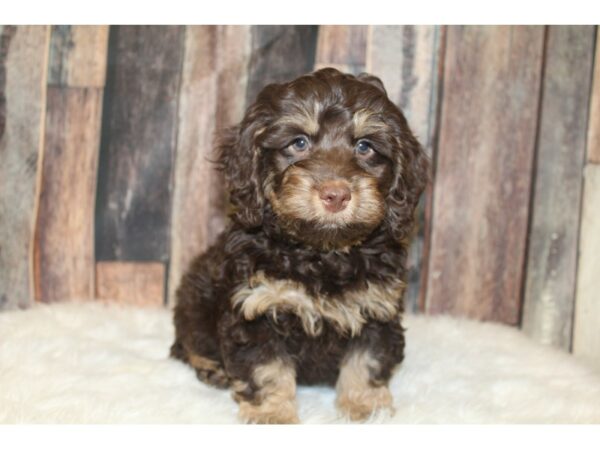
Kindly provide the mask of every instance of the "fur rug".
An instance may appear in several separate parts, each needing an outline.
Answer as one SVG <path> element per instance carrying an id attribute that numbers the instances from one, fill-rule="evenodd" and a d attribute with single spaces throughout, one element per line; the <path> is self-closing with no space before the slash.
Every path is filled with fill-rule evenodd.
<path id="1" fill-rule="evenodd" d="M 237 407 L 228 392 L 206 386 L 198 382 L 192 369 L 167 357 L 173 332 L 169 310 L 126 308 L 113 305 L 64 303 L 51 306 L 38 306 L 31 310 L 0 313 L 0 423 L 236 423 Z M 374 423 L 600 423 L 600 375 L 570 355 L 535 344 L 516 330 L 505 326 L 441 317 L 406 316 L 407 344 L 406 359 L 391 382 L 397 413 L 392 417 L 382 412 L 368 420 Z M 345 422 L 334 409 L 334 389 L 326 387 L 301 387 L 298 391 L 299 416 L 303 423 L 326 423 Z"/>

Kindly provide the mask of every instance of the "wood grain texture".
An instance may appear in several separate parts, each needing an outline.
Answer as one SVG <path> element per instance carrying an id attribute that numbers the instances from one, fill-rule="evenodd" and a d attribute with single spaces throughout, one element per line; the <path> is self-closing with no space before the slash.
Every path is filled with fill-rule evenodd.
<path id="1" fill-rule="evenodd" d="M 539 342 L 560 347 L 568 351 L 571 345 L 572 322 L 574 303 L 578 246 L 579 219 L 587 127 L 587 116 L 594 51 L 594 39 L 595 31 L 593 26 L 548 26 L 538 141 L 528 255 L 522 325 L 524 332 Z"/>
<path id="2" fill-rule="evenodd" d="M 193 257 L 206 249 L 214 240 L 225 224 L 226 198 L 221 175 L 211 162 L 215 159 L 213 144 L 215 131 L 240 121 L 244 112 L 247 78 L 247 67 L 250 55 L 251 35 L 249 26 L 188 26 L 186 30 L 185 49 L 182 72 L 178 118 L 177 148 L 174 169 L 175 176 L 171 222 L 171 240 L 169 272 L 169 302 L 173 304 L 175 291 L 182 275 Z"/>
<path id="3" fill-rule="evenodd" d="M 169 227 L 171 212 L 172 166 L 175 148 L 177 107 L 183 49 L 184 26 L 113 26 L 110 33 L 108 69 L 104 100 L 104 114 L 96 208 L 96 259 L 103 260 L 165 261 L 169 258 Z"/>
<path id="4" fill-rule="evenodd" d="M 134 262 L 98 262 L 96 266 L 96 298 L 103 301 L 138 306 L 163 306 L 165 279 L 165 267 L 163 263 L 157 262 L 148 262 L 144 263 Z"/>
<path id="5" fill-rule="evenodd" d="M 64 88 L 50 86 L 48 90 L 46 123 L 40 199 L 35 231 L 34 268 L 36 286 L 35 293 L 36 301 L 49 302 L 68 300 L 91 300 L 94 293 L 94 265 L 93 228 L 94 206 L 102 104 L 102 90 L 97 88 Z"/>
<path id="6" fill-rule="evenodd" d="M 519 318 L 531 180 L 541 76 L 544 31 L 542 27 L 453 27 L 448 27 L 444 78 L 442 114 L 433 208 L 433 224 L 427 297 L 427 310 L 432 313 L 447 313 L 517 325 Z"/>
<path id="7" fill-rule="evenodd" d="M 48 302 L 67 300 L 91 300 L 94 295 L 94 208 L 102 110 L 102 100 L 105 62 L 107 55 L 107 30 L 102 27 L 55 27 L 51 30 L 46 121 L 38 214 L 36 220 L 34 251 L 35 296 L 37 301 Z"/>
<path id="8" fill-rule="evenodd" d="M 54 25 L 52 29 L 50 45 L 50 52 L 48 74 L 48 84 L 75 87 L 103 87 L 105 83 L 108 37 L 109 26 L 67 25 Z"/>
<path id="9" fill-rule="evenodd" d="M 593 89 L 590 102 L 589 128 L 588 135 L 588 149 L 587 151 L 588 161 L 596 164 L 600 164 L 600 33 L 597 29 L 596 34 L 596 45 L 593 81 Z"/>
<path id="10" fill-rule="evenodd" d="M 391 100 L 401 108 L 406 117 L 413 132 L 428 154 L 433 156 L 433 147 L 437 127 L 439 82 L 440 76 L 440 55 L 442 31 L 440 26 L 369 26 L 366 71 L 380 77 L 384 84 Z M 427 202 L 428 195 L 424 195 L 417 211 L 418 230 L 409 250 L 408 261 L 409 270 L 408 279 L 408 286 L 405 296 L 405 306 L 408 311 L 416 312 L 421 308 L 420 301 L 424 293 L 425 280 L 422 276 L 425 220 L 425 209 L 429 209 Z"/>
<path id="11" fill-rule="evenodd" d="M 301 75 L 312 71 L 314 64 L 318 30 L 318 26 L 299 26 L 278 25 L 274 26 L 251 26 L 251 53 L 248 68 L 248 84 L 246 94 L 247 105 L 252 103 L 261 89 L 269 83 L 273 83 L 289 81 Z"/>
<path id="12" fill-rule="evenodd" d="M 319 28 L 315 67 L 316 70 L 325 67 L 333 67 L 343 72 L 357 74 L 365 71 L 366 67 L 367 53 L 367 42 L 369 27 L 362 25 L 322 25 Z"/>
<path id="13" fill-rule="evenodd" d="M 579 244 L 579 259 L 573 337 L 573 353 L 587 359 L 600 368 L 600 326 L 598 326 L 600 315 L 600 303 L 599 299 L 600 283 L 600 229 L 600 165 L 589 164 L 585 169 L 584 194 L 582 212 L 581 230 Z"/>
<path id="14" fill-rule="evenodd" d="M 49 28 L 45 26 L 0 26 L 0 309 L 26 308 L 33 302 L 33 284 L 32 269 L 33 227 L 36 205 L 36 187 L 38 174 L 45 113 L 47 60 L 49 36 Z"/>

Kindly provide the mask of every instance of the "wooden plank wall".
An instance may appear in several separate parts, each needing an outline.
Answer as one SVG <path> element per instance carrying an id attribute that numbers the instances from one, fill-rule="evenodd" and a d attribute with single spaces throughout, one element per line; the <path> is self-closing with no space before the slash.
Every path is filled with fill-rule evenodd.
<path id="1" fill-rule="evenodd" d="M 427 310 L 432 313 L 448 312 L 486 320 L 496 320 L 515 325 L 519 323 L 520 299 L 526 243 L 532 168 L 534 157 L 544 41 L 544 27 L 453 27 L 448 29 L 440 136 L 434 193 L 431 245 L 427 294 Z"/>
<path id="2" fill-rule="evenodd" d="M 96 232 L 95 239 L 96 259 L 106 263 L 97 266 L 98 280 L 112 280 L 110 260 L 119 267 L 130 264 L 129 269 L 138 273 L 150 270 L 146 279 L 156 284 L 152 290 L 165 292 L 166 267 L 170 251 L 170 228 L 173 166 L 176 144 L 178 101 L 184 45 L 185 26 L 124 26 L 111 28 L 109 46 L 106 94 L 104 98 L 105 118 L 103 124 L 96 210 Z M 101 297 L 112 291 L 111 287 L 98 285 L 97 292 Z M 147 298 L 148 303 L 162 304 L 162 297 Z M 156 270 L 156 264 L 161 264 L 162 270 Z M 147 261 L 154 264 L 138 264 Z"/>
<path id="3" fill-rule="evenodd" d="M 90 300 L 94 297 L 94 208 L 102 106 L 108 34 L 108 26 L 53 26 L 51 32 L 45 129 L 39 203 L 35 232 L 34 257 L 35 295 L 37 301 L 52 302 L 65 299 Z"/>
<path id="4" fill-rule="evenodd" d="M 458 315 L 519 325 L 532 338 L 600 361 L 597 301 L 600 248 L 597 244 L 600 155 L 600 49 L 596 27 L 564 26 L 466 26 L 107 26 L 0 27 L 0 308 L 28 307 L 34 299 L 43 302 L 96 299 L 144 305 L 172 304 L 179 279 L 192 258 L 211 244 L 226 222 L 227 197 L 221 178 L 212 165 L 215 132 L 236 123 L 264 85 L 289 79 L 328 65 L 351 73 L 370 72 L 382 78 L 391 99 L 402 108 L 412 129 L 432 160 L 434 179 L 418 207 L 416 233 L 409 254 L 409 284 L 406 296 L 406 310 Z"/>
<path id="5" fill-rule="evenodd" d="M 532 204 L 525 292 L 523 302 L 523 330 L 538 341 L 570 349 L 576 275 L 579 220 L 587 128 L 587 119 L 592 70 L 595 28 L 590 26 L 558 26 L 547 29 L 545 67 L 540 108 L 540 120 Z"/>
<path id="6" fill-rule="evenodd" d="M 49 27 L 1 26 L 0 31 L 0 309 L 24 308 L 32 304 L 34 282 L 31 267 L 31 253 L 33 246 L 33 225 L 37 203 L 37 181 L 44 130 L 45 116 L 47 62 L 49 35 Z"/>
<path id="7" fill-rule="evenodd" d="M 600 327 L 598 321 L 600 314 L 600 212 L 600 57 L 600 33 L 596 32 L 596 43 L 595 66 L 593 77 L 593 85 L 590 103 L 590 114 L 588 124 L 587 154 L 584 172 L 583 200 L 579 244 L 579 253 L 572 350 L 575 354 L 594 362 L 600 369 Z"/>

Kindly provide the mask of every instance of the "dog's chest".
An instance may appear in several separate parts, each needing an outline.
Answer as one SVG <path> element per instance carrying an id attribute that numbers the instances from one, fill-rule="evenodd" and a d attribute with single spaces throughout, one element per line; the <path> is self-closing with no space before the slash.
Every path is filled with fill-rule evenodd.
<path id="1" fill-rule="evenodd" d="M 354 336 L 360 333 L 364 324 L 370 319 L 385 321 L 394 320 L 402 310 L 402 296 L 405 284 L 400 280 L 386 283 L 368 283 L 367 289 L 353 290 L 336 297 L 318 296 L 310 295 L 301 284 L 290 280 L 272 279 L 265 276 L 263 272 L 258 272 L 244 285 L 237 289 L 232 298 L 233 307 L 238 308 L 246 320 L 252 320 L 262 315 L 271 315 L 275 321 L 279 313 L 291 313 L 298 316 L 306 333 L 312 336 L 320 335 L 324 322 L 330 322 L 340 333 Z"/>

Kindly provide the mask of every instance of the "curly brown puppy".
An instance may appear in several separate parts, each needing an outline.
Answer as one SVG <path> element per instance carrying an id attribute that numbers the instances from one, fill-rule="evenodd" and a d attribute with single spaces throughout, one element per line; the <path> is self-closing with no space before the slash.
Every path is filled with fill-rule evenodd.
<path id="1" fill-rule="evenodd" d="M 245 422 L 264 423 L 298 422 L 295 400 L 296 384 L 336 384 L 338 408 L 353 420 L 366 419 L 376 408 L 392 408 L 392 398 L 387 386 L 394 367 L 403 360 L 404 338 L 400 323 L 408 237 L 413 226 L 413 212 L 427 181 L 428 159 L 409 128 L 401 111 L 389 100 L 380 79 L 364 74 L 355 77 L 328 67 L 285 84 L 272 84 L 264 88 L 239 125 L 227 131 L 221 138 L 219 164 L 224 173 L 232 204 L 231 223 L 209 250 L 195 259 L 180 283 L 174 316 L 176 339 L 170 353 L 194 367 L 200 380 L 221 387 L 230 387 L 240 406 L 240 416 Z"/>

